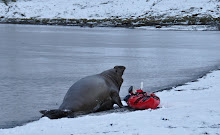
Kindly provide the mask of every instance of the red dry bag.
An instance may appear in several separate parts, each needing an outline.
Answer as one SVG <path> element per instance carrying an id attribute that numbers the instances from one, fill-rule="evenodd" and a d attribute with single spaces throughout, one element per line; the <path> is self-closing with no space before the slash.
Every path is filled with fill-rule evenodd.
<path id="1" fill-rule="evenodd" d="M 127 103 L 129 107 L 136 109 L 144 110 L 145 109 L 156 109 L 160 103 L 160 98 L 153 93 L 149 94 L 147 92 L 143 92 L 141 89 L 136 91 L 138 92 L 135 94 L 132 93 L 125 98 L 125 100 Z"/>

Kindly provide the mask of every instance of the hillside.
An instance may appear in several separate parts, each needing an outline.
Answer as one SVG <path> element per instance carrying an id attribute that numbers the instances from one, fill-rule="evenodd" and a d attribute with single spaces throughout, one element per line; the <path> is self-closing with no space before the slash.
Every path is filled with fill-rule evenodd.
<path id="1" fill-rule="evenodd" d="M 10 2 L 7 7 L 2 1 L 0 4 L 0 12 L 1 22 L 14 22 L 37 24 L 51 24 L 72 25 L 117 26 L 123 26 L 127 27 L 134 26 L 165 25 L 170 24 L 184 24 L 193 25 L 191 24 L 204 25 L 215 25 L 220 23 L 220 0 L 46 0 L 33 0 L 29 1 L 21 0 L 17 0 L 17 2 Z"/>

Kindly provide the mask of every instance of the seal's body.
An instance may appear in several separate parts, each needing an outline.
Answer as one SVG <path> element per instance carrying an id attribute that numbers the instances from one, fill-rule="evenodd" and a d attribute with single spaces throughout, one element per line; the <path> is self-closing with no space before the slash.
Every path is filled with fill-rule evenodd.
<path id="1" fill-rule="evenodd" d="M 122 76 L 125 69 L 125 67 L 123 66 L 115 66 L 113 69 L 107 70 L 99 74 L 94 75 L 83 78 L 78 81 L 71 86 L 65 96 L 63 102 L 59 108 L 59 109 L 55 110 L 45 111 L 41 111 L 44 115 L 42 116 L 46 116 L 52 119 L 60 118 L 65 116 L 70 117 L 74 117 L 76 113 L 86 113 L 95 112 L 99 111 L 106 110 L 113 108 L 113 105 L 116 104 L 120 107 L 122 107 L 121 98 L 120 100 L 119 94 L 120 88 L 123 82 L 123 80 Z"/>

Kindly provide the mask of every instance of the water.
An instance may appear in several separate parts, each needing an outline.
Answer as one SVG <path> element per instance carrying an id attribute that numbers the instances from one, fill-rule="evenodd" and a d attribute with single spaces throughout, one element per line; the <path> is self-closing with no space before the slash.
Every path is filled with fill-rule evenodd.
<path id="1" fill-rule="evenodd" d="M 85 76 L 95 74 L 114 67 L 116 65 L 123 65 L 127 67 L 124 76 L 124 82 L 121 89 L 120 96 L 123 97 L 127 94 L 127 90 L 131 84 L 138 88 L 140 87 L 140 82 L 144 81 L 144 90 L 149 91 L 154 91 L 186 82 L 197 78 L 210 70 L 215 69 L 220 65 L 220 31 L 151 31 L 130 29 L 114 28 L 85 28 L 71 27 L 49 26 L 13 25 L 5 25 L 1 24 L 0 27 L 0 117 L 0 128 L 7 128 L 16 126 L 40 118 L 39 110 L 58 108 L 62 101 L 69 87 L 76 81 Z"/>

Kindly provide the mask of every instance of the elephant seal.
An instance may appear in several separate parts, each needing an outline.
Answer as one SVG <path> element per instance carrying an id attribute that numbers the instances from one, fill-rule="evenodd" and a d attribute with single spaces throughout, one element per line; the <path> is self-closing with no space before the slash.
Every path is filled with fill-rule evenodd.
<path id="1" fill-rule="evenodd" d="M 65 117 L 73 117 L 77 115 L 78 114 L 86 114 L 88 113 L 100 111 L 112 109 L 114 104 L 116 104 L 120 107 L 123 107 L 119 94 L 120 89 L 123 82 L 123 80 L 122 76 L 126 68 L 123 66 L 116 66 L 112 69 L 110 69 L 103 72 L 102 73 L 86 77 L 81 79 L 75 83 L 70 87 L 63 100 L 63 102 L 60 106 L 59 109 L 51 110 L 47 111 L 47 110 L 40 111 L 43 115 L 44 116 L 48 117 L 51 119 L 55 119 Z"/>

